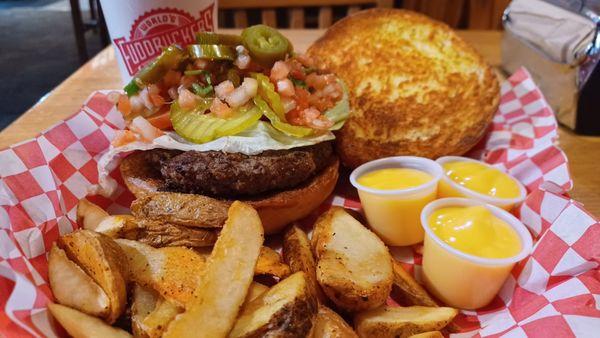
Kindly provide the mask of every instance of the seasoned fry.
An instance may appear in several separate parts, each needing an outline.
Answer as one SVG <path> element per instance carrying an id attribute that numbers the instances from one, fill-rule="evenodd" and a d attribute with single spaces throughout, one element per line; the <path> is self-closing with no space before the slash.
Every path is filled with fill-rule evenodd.
<path id="1" fill-rule="evenodd" d="M 255 266 L 264 240 L 263 228 L 258 214 L 252 207 L 240 202 L 234 202 L 228 212 L 228 218 L 212 252 L 201 280 L 194 292 L 194 297 L 186 306 L 186 311 L 169 324 L 163 337 L 225 337 L 233 327 L 239 310 L 243 303 L 252 280 Z"/>
<path id="2" fill-rule="evenodd" d="M 121 247 L 127 258 L 130 278 L 140 285 L 154 289 L 163 297 L 182 305 L 186 304 L 192 296 L 193 292 L 196 287 L 205 268 L 206 262 L 205 257 L 190 249 L 182 247 L 167 247 L 158 249 L 136 241 L 124 239 L 115 240 Z"/>
<path id="3" fill-rule="evenodd" d="M 70 336 L 77 338 L 127 338 L 132 337 L 128 332 L 108 325 L 100 319 L 91 316 L 68 307 L 58 304 L 48 304 L 48 309 L 53 316 L 65 329 Z"/>
<path id="4" fill-rule="evenodd" d="M 79 201 L 77 207 L 76 217 L 77 223 L 81 225 L 85 229 L 91 230 L 95 230 L 100 222 L 109 215 L 106 211 L 97 205 L 91 202 L 84 198 Z"/>
<path id="5" fill-rule="evenodd" d="M 99 285 L 90 277 L 76 264 L 68 258 L 63 250 L 58 248 L 55 243 L 49 253 L 48 271 L 49 281 L 52 292 L 57 302 L 96 317 L 106 317 L 109 313 L 109 298 Z"/>
<path id="6" fill-rule="evenodd" d="M 301 272 L 297 272 L 275 285 L 270 290 L 244 306 L 233 328 L 229 334 L 230 337 L 306 337 L 310 330 L 317 311 L 317 302 L 307 282 L 305 274 Z"/>
<path id="7" fill-rule="evenodd" d="M 446 326 L 459 313 L 456 309 L 445 307 L 424 307 L 420 306 L 404 307 L 392 307 L 384 306 L 379 308 L 362 312 L 357 314 L 354 319 L 354 323 L 356 331 L 360 337 L 379 337 L 383 338 L 392 337 L 406 337 L 423 332 L 440 330 Z"/>
<path id="8" fill-rule="evenodd" d="M 124 254 L 120 247 L 108 236 L 88 230 L 78 230 L 69 234 L 60 237 L 57 242 L 59 248 L 63 249 L 68 257 L 80 267 L 101 287 L 108 297 L 110 301 L 110 310 L 105 319 L 108 323 L 113 323 L 125 309 L 127 300 L 126 296 L 127 264 L 123 261 Z"/>
<path id="9" fill-rule="evenodd" d="M 320 304 L 312 331 L 311 338 L 357 338 L 358 336 L 350 326 L 334 311 Z"/>
<path id="10" fill-rule="evenodd" d="M 289 266 L 292 272 L 303 271 L 306 275 L 308 283 L 315 293 L 319 302 L 326 303 L 327 299 L 317 281 L 316 272 L 316 263 L 312 253 L 309 240 L 305 232 L 294 224 L 288 229 L 284 235 L 283 244 L 283 257 L 285 261 Z"/>
<path id="11" fill-rule="evenodd" d="M 282 257 L 274 250 L 268 247 L 264 246 L 261 249 L 260 253 L 255 269 L 255 275 L 270 275 L 279 278 L 280 280 L 286 277 L 290 274 L 290 270 L 289 266 L 282 261 Z"/>
<path id="12" fill-rule="evenodd" d="M 387 248 L 379 238 L 341 208 L 334 207 L 320 217 L 316 223 L 311 243 L 317 258 L 317 279 L 325 294 L 338 306 L 348 311 L 353 312 L 376 308 L 383 305 L 389 294 L 393 283 L 392 259 Z"/>
<path id="13" fill-rule="evenodd" d="M 219 201 L 212 198 L 200 195 L 165 192 L 159 192 L 138 199 L 133 202 L 131 206 L 132 213 L 136 218 L 143 219 L 150 219 L 166 223 L 177 224 L 192 227 L 199 227 L 218 228 L 222 227 L 227 217 L 228 203 Z"/>

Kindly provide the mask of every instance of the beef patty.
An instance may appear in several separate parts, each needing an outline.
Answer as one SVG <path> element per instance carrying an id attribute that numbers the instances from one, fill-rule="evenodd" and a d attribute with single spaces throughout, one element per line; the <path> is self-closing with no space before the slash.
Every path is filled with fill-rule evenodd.
<path id="1" fill-rule="evenodd" d="M 274 150 L 266 151 L 256 155 L 246 155 L 238 153 L 227 153 L 216 151 L 199 152 L 195 151 L 189 151 L 185 152 L 159 149 L 147 151 L 147 161 L 160 168 L 160 172 L 166 183 L 166 190 L 177 192 L 200 194 L 219 197 L 251 196 L 274 191 L 294 188 L 320 172 L 324 168 L 329 164 L 333 157 L 333 150 L 330 142 L 324 142 L 316 145 L 285 150 Z"/>

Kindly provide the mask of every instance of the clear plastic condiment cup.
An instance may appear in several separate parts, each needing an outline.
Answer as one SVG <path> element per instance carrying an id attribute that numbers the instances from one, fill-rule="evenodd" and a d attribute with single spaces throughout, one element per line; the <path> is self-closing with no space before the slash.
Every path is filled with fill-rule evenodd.
<path id="1" fill-rule="evenodd" d="M 484 162 L 470 158 L 457 156 L 445 156 L 437 159 L 436 161 L 443 169 L 443 165 L 448 162 L 473 162 L 481 164 L 487 167 L 499 170 L 504 174 L 511 178 L 515 182 L 519 188 L 519 196 L 514 198 L 503 198 L 495 197 L 480 193 L 465 187 L 457 183 L 444 173 L 440 181 L 438 189 L 438 197 L 442 198 L 449 197 L 462 197 L 476 199 L 486 203 L 494 205 L 509 211 L 516 205 L 524 201 L 527 194 L 525 187 L 516 179 L 509 174 Z"/>
<path id="2" fill-rule="evenodd" d="M 527 228 L 515 217 L 507 211 L 492 205 L 477 200 L 462 198 L 443 198 L 429 203 L 423 210 L 421 214 L 421 220 L 425 233 L 422 267 L 424 280 L 427 288 L 431 293 L 448 305 L 462 309 L 477 309 L 489 304 L 502 286 L 515 264 L 530 255 L 532 248 L 532 238 Z M 457 207 L 484 206 L 496 217 L 504 221 L 514 229 L 520 238 L 521 246 L 520 252 L 513 257 L 498 259 L 484 258 L 464 253 L 452 247 L 437 237 L 429 225 L 429 216 L 435 211 L 442 207 Z"/>
<path id="3" fill-rule="evenodd" d="M 358 191 L 361 203 L 370 227 L 386 244 L 396 246 L 405 246 L 415 244 L 423 241 L 424 233 L 420 223 L 420 212 L 426 205 L 437 197 L 437 186 L 443 172 L 439 164 L 429 159 L 411 156 L 398 156 L 375 160 L 364 164 L 355 169 L 350 176 L 351 183 Z M 432 179 L 424 184 L 407 189 L 391 190 L 383 190 L 371 188 L 358 183 L 358 178 L 365 174 L 376 170 L 389 168 L 410 168 L 422 171 L 430 175 Z"/>

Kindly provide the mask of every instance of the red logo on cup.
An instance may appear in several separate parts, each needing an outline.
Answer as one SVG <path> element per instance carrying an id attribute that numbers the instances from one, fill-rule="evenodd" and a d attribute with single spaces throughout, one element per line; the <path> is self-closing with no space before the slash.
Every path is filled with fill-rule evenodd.
<path id="1" fill-rule="evenodd" d="M 153 59 L 161 53 L 163 48 L 173 44 L 185 45 L 195 42 L 195 33 L 201 31 L 214 31 L 213 22 L 213 10 L 214 4 L 212 4 L 201 11 L 198 18 L 183 10 L 171 8 L 159 8 L 146 12 L 135 20 L 131 27 L 129 39 L 122 37 L 114 39 L 114 42 L 122 56 L 125 64 L 130 75 L 136 74 L 139 69 L 149 61 Z"/>

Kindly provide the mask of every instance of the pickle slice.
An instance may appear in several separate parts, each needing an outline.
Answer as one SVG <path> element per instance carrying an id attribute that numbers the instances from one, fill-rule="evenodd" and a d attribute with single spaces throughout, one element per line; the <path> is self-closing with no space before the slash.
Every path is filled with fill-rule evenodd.
<path id="1" fill-rule="evenodd" d="M 191 45 L 188 45 L 187 49 L 189 54 L 192 59 L 224 60 L 232 61 L 236 59 L 237 54 L 234 48 L 230 46 L 215 44 L 195 44 Z"/>
<path id="2" fill-rule="evenodd" d="M 228 119 L 218 118 L 211 114 L 204 114 L 205 109 L 197 109 L 189 111 L 182 110 L 177 103 L 172 103 L 170 115 L 174 130 L 182 137 L 191 142 L 199 144 L 209 142 L 220 137 L 234 135 L 239 133 L 255 125 L 262 115 L 262 113 L 257 107 L 247 108 L 241 108 L 234 112 L 234 116 Z"/>
<path id="3" fill-rule="evenodd" d="M 201 32 L 196 34 L 196 42 L 199 44 L 216 44 L 233 46 L 242 45 L 242 38 L 240 35 L 224 34 L 220 34 L 212 32 Z"/>
<path id="4" fill-rule="evenodd" d="M 265 75 L 261 73 L 251 73 L 251 77 L 257 80 L 258 86 L 258 94 L 267 102 L 269 106 L 273 111 L 279 118 L 279 120 L 286 121 L 285 116 L 284 108 L 281 99 L 280 95 L 276 92 L 273 83 L 270 82 L 269 78 Z"/>
<path id="5" fill-rule="evenodd" d="M 301 126 L 296 126 L 288 123 L 280 119 L 278 115 L 273 112 L 268 105 L 265 100 L 256 95 L 253 100 L 255 104 L 261 111 L 269 120 L 274 128 L 288 135 L 296 137 L 305 137 L 310 135 L 314 133 L 314 130 L 310 128 Z"/>

